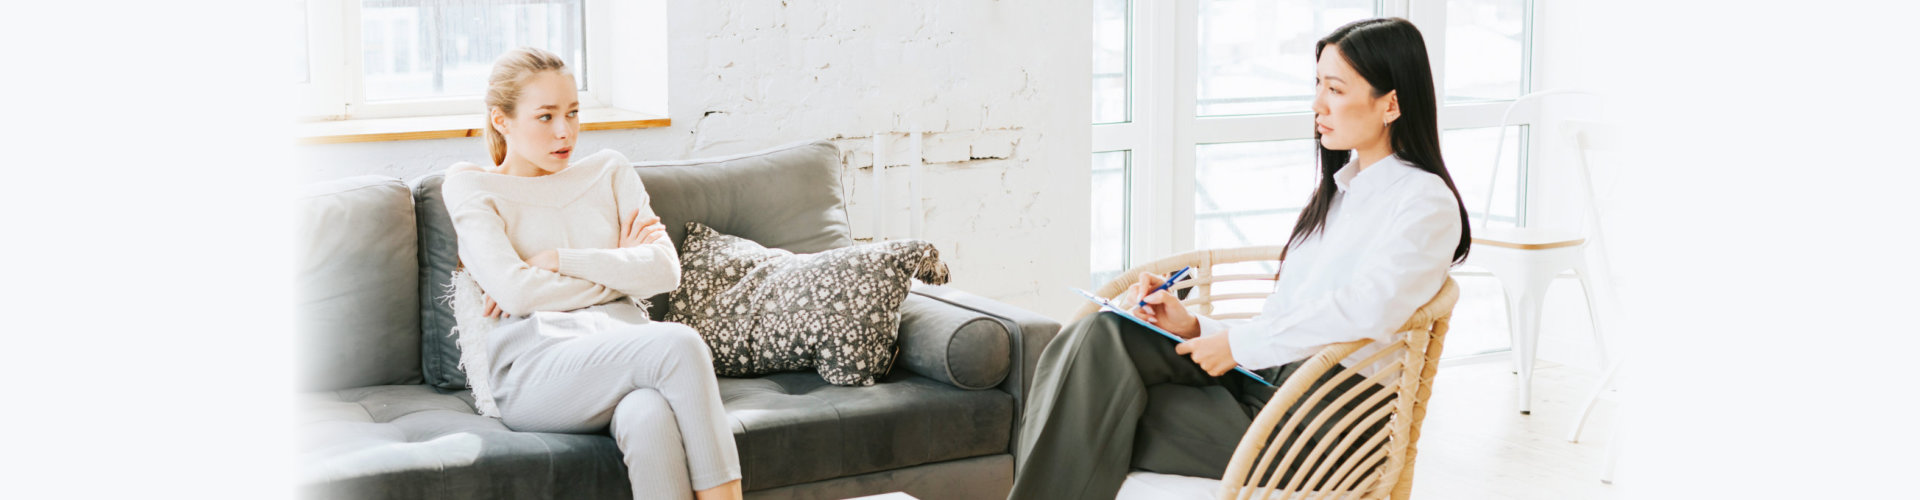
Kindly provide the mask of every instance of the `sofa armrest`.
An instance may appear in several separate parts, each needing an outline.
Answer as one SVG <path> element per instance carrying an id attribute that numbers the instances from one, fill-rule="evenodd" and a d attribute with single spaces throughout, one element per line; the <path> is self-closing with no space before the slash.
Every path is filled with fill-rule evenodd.
<path id="1" fill-rule="evenodd" d="M 1031 385 L 1037 363 L 1043 350 L 1063 326 L 1056 321 L 1040 314 L 948 287 L 921 284 L 912 289 L 911 294 L 933 299 L 958 308 L 991 317 L 1006 328 L 1010 342 L 1009 360 L 1011 364 L 1008 375 L 997 387 L 1013 396 L 1016 421 L 1011 435 L 1017 438 L 1019 431 L 1019 419 L 1025 410 L 1025 397 Z"/>

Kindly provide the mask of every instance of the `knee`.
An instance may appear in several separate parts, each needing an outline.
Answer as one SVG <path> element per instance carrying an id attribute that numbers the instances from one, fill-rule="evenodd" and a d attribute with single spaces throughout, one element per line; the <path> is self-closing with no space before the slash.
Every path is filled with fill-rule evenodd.
<path id="1" fill-rule="evenodd" d="M 712 356 L 705 340 L 696 330 L 683 324 L 663 322 L 649 325 L 646 334 L 651 337 L 650 342 L 654 349 L 658 349 L 665 360 L 669 371 L 678 371 L 690 369 L 712 373 Z"/>
<path id="2" fill-rule="evenodd" d="M 680 323 L 662 322 L 656 324 L 656 331 L 651 333 L 662 338 L 664 350 L 680 355 L 698 355 L 702 357 L 707 356 L 707 346 L 703 337 L 691 327 Z"/>
<path id="3" fill-rule="evenodd" d="M 1113 314 L 1104 314 L 1096 313 L 1076 321 L 1064 328 L 1060 336 L 1065 338 L 1067 342 L 1077 345 L 1084 345 L 1119 341 L 1119 333 L 1122 329 L 1122 324 L 1128 321 Z"/>
<path id="4" fill-rule="evenodd" d="M 670 405 L 661 393 L 651 388 L 640 388 L 630 392 L 617 403 L 614 412 L 614 422 L 635 422 L 647 420 L 649 416 L 666 415 L 671 415 Z"/>
<path id="5" fill-rule="evenodd" d="M 675 425 L 671 406 L 661 393 L 652 388 L 642 388 L 631 391 L 615 405 L 611 422 L 612 434 L 619 440 L 623 441 L 634 435 L 672 430 Z"/>

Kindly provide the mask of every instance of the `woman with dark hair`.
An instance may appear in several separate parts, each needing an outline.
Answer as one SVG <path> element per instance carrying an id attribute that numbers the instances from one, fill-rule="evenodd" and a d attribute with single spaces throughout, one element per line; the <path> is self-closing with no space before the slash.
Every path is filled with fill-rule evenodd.
<path id="1" fill-rule="evenodd" d="M 1242 435 L 1276 389 L 1228 372 L 1237 364 L 1256 369 L 1276 387 L 1308 357 L 1329 344 L 1365 339 L 1385 340 L 1445 283 L 1450 266 L 1465 259 L 1470 241 L 1464 207 L 1441 158 L 1433 77 L 1423 38 L 1417 28 L 1403 18 L 1367 19 L 1343 26 L 1316 43 L 1315 137 L 1318 143 L 1320 183 L 1292 229 L 1274 291 L 1258 316 L 1236 324 L 1192 315 L 1174 294 L 1163 291 L 1146 294 L 1136 316 L 1191 341 L 1176 345 L 1114 314 L 1095 314 L 1068 326 L 1043 350 L 1016 445 L 1016 476 L 1010 499 L 1113 498 L 1131 469 L 1190 476 L 1220 478 Z M 1160 285 L 1163 278 L 1145 273 L 1120 299 L 1130 302 Z M 1362 358 L 1379 349 L 1377 342 L 1354 355 Z"/>

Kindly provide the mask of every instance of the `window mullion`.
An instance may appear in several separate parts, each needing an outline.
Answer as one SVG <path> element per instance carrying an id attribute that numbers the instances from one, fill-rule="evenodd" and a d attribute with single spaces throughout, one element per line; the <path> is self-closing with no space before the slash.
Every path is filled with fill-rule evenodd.
<path id="1" fill-rule="evenodd" d="M 1176 48 L 1172 105 L 1171 162 L 1161 182 L 1165 189 L 1167 221 L 1156 236 L 1164 238 L 1155 255 L 1165 256 L 1194 249 L 1196 162 L 1196 123 L 1199 46 L 1199 15 L 1197 2 L 1186 1 L 1176 3 L 1174 38 Z"/>
<path id="2" fill-rule="evenodd" d="M 1197 118 L 1194 123 L 1193 138 L 1196 145 L 1227 143 L 1313 139 L 1313 115 L 1309 113 L 1286 113 L 1288 114 L 1232 116 Z"/>
<path id="3" fill-rule="evenodd" d="M 1130 266 L 1167 254 L 1168 232 L 1174 221 L 1169 210 L 1167 179 L 1172 177 L 1168 170 L 1173 161 L 1173 115 L 1176 104 L 1172 94 L 1178 78 L 1174 69 L 1177 57 L 1175 18 L 1177 0 L 1140 0 L 1135 3 L 1132 47 L 1135 106 L 1131 116 L 1140 135 L 1132 156 L 1132 167 L 1129 171 L 1128 210 L 1130 214 L 1127 246 Z"/>
<path id="4" fill-rule="evenodd" d="M 1435 89 L 1436 103 L 1447 103 L 1446 85 L 1445 84 L 1447 25 L 1446 0 L 1401 0 L 1406 2 L 1406 18 L 1418 27 L 1426 43 Z"/>
<path id="5" fill-rule="evenodd" d="M 1468 128 L 1492 127 L 1500 124 L 1502 116 L 1513 101 L 1505 100 L 1502 101 L 1490 101 L 1444 104 L 1440 108 L 1439 124 L 1441 130 L 1448 130 Z M 1539 115 L 1540 102 L 1537 98 L 1522 103 L 1514 107 L 1508 125 L 1530 124 L 1536 122 Z"/>
<path id="6" fill-rule="evenodd" d="M 1130 150 L 1138 150 L 1145 139 L 1144 125 L 1140 123 L 1124 122 L 1118 123 L 1094 125 L 1092 129 L 1092 152 L 1096 153 L 1113 151 Z"/>
<path id="7" fill-rule="evenodd" d="M 1383 17 L 1398 17 L 1412 19 L 1409 17 L 1409 0 L 1378 0 L 1376 3 L 1376 12 Z"/>

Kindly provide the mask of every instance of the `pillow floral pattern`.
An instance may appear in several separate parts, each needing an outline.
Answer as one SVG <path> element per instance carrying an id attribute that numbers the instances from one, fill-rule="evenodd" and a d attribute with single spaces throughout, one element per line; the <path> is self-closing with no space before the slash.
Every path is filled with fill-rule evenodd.
<path id="1" fill-rule="evenodd" d="M 900 240 L 852 246 L 813 254 L 799 254 L 765 247 L 744 238 L 723 234 L 697 222 L 689 222 L 681 253 L 682 285 L 670 294 L 666 320 L 686 324 L 702 334 L 710 349 L 718 376 L 751 376 L 777 372 L 816 369 L 827 382 L 844 386 L 869 386 L 889 371 L 896 353 L 900 306 L 915 278 L 930 284 L 946 284 L 949 273 L 932 244 L 918 240 Z"/>

